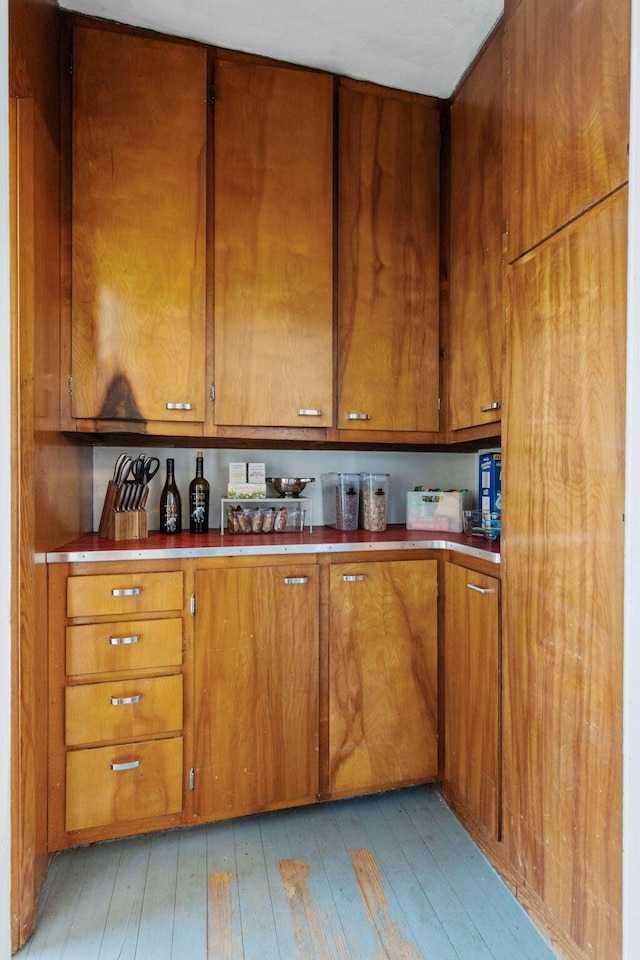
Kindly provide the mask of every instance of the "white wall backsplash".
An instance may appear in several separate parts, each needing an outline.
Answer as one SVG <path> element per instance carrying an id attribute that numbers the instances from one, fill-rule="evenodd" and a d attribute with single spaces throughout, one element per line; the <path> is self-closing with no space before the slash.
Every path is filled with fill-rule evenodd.
<path id="1" fill-rule="evenodd" d="M 314 526 L 323 524 L 322 493 L 322 473 L 337 472 L 344 473 L 377 472 L 390 474 L 388 517 L 389 523 L 405 523 L 406 492 L 421 484 L 425 487 L 470 489 L 477 501 L 478 476 L 478 453 L 328 450 L 292 450 L 204 449 L 204 474 L 211 486 L 210 527 L 214 529 L 220 525 L 220 498 L 227 495 L 228 463 L 241 461 L 266 463 L 266 476 L 316 477 L 316 481 L 305 488 L 304 495 L 311 497 Z M 158 530 L 158 504 L 166 473 L 166 457 L 173 457 L 175 461 L 176 481 L 182 497 L 183 529 L 188 528 L 187 498 L 189 483 L 195 473 L 195 449 L 170 448 L 138 448 L 94 447 L 93 462 L 93 530 L 98 529 L 107 483 L 112 476 L 115 460 L 122 451 L 134 457 L 143 452 L 148 456 L 158 456 L 161 464 L 159 474 L 152 480 L 147 506 L 149 530 Z"/>

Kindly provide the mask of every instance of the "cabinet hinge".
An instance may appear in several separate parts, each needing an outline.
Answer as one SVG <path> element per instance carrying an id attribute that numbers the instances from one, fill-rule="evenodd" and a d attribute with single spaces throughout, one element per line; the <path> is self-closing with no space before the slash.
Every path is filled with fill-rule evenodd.
<path id="1" fill-rule="evenodd" d="M 196 612 L 196 601 L 195 594 L 192 594 L 190 600 L 190 611 L 192 616 L 195 616 Z"/>
<path id="2" fill-rule="evenodd" d="M 212 404 L 215 403 L 215 385 L 212 383 L 210 386 L 210 401 Z"/>
<path id="3" fill-rule="evenodd" d="M 195 786 L 195 772 L 194 768 L 191 768 L 189 772 L 189 789 L 194 792 Z"/>
<path id="4" fill-rule="evenodd" d="M 70 53 L 68 59 L 68 69 L 69 75 L 73 76 L 73 53 Z"/>
<path id="5" fill-rule="evenodd" d="M 208 100 L 212 106 L 215 102 L 215 86 L 212 82 L 209 87 Z"/>
<path id="6" fill-rule="evenodd" d="M 69 373 L 68 377 L 67 386 L 68 393 L 69 395 L 73 395 L 73 375 Z"/>

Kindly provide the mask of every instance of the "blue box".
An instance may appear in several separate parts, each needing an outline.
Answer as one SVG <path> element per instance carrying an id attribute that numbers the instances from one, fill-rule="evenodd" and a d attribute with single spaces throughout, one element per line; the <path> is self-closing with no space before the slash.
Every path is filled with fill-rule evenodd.
<path id="1" fill-rule="evenodd" d="M 479 455 L 479 507 L 481 511 L 501 514 L 501 452 L 493 452 Z"/>

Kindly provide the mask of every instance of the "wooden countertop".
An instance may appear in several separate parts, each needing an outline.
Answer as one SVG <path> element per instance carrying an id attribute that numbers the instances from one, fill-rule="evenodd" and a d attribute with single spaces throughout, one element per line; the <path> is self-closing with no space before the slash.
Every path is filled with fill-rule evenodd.
<path id="1" fill-rule="evenodd" d="M 324 526 L 314 527 L 312 532 L 269 534 L 223 535 L 212 529 L 207 534 L 193 535 L 187 532 L 170 536 L 151 531 L 145 539 L 118 541 L 106 540 L 93 533 L 85 535 L 45 555 L 47 563 L 74 562 L 198 558 L 222 556 L 239 556 L 333 552 L 377 551 L 424 549 L 444 549 L 500 564 L 500 542 L 443 531 L 407 530 L 403 524 L 388 525 L 387 531 L 376 533 L 364 530 L 345 532 Z"/>

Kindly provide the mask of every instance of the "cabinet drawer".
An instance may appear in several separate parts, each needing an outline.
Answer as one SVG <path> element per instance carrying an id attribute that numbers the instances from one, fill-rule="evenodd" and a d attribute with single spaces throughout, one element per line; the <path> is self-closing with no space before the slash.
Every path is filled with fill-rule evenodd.
<path id="1" fill-rule="evenodd" d="M 65 741 L 68 746 L 152 735 L 181 730 L 183 715 L 183 683 L 181 675 L 143 679 L 133 679 L 67 687 L 65 691 Z"/>
<path id="2" fill-rule="evenodd" d="M 67 617 L 76 617 L 129 614 L 175 610 L 183 610 L 183 571 L 153 572 L 113 574 L 98 576 L 69 577 L 67 581 Z"/>
<path id="3" fill-rule="evenodd" d="M 68 752 L 66 764 L 66 830 L 71 831 L 177 813 L 182 809 L 183 740 L 177 738 Z"/>
<path id="4" fill-rule="evenodd" d="M 67 627 L 66 633 L 66 675 L 114 672 L 181 665 L 182 659 L 182 619 L 171 619 L 105 622 Z"/>

